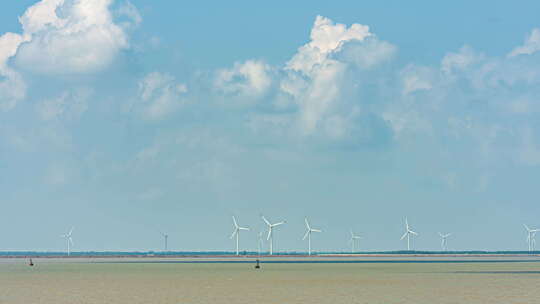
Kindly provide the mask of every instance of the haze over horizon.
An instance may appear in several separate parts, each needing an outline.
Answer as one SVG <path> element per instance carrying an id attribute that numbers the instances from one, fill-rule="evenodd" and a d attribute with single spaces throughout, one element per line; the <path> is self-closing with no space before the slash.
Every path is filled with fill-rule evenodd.
<path id="1" fill-rule="evenodd" d="M 359 250 L 404 250 L 404 217 L 419 235 L 411 240 L 413 250 L 439 250 L 439 232 L 453 234 L 448 240 L 448 250 L 527 250 L 525 225 L 540 227 L 539 181 L 540 171 L 540 35 L 539 2 L 480 1 L 367 3 L 312 1 L 308 4 L 277 1 L 271 3 L 190 1 L 98 0 L 28 0 L 3 3 L 0 12 L 0 189 L 1 197 L 0 250 L 64 251 L 66 242 L 60 236 L 75 225 L 73 251 L 102 251 L 161 250 L 163 242 L 158 230 L 168 232 L 170 251 L 234 250 L 232 215 L 252 230 L 241 234 L 240 249 L 257 250 L 257 232 L 266 230 L 260 214 L 272 221 L 288 221 L 275 231 L 275 251 L 306 251 L 304 217 L 323 232 L 312 235 L 313 251 L 347 251 L 350 228 L 363 235 Z"/>

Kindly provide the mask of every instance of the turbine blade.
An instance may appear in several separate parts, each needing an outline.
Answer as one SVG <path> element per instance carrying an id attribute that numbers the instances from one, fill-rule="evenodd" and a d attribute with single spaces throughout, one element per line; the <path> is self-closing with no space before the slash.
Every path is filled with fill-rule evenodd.
<path id="1" fill-rule="evenodd" d="M 68 234 L 71 235 L 74 230 L 74 225 L 70 230 Z"/>
<path id="2" fill-rule="evenodd" d="M 238 232 L 238 228 L 234 229 L 234 230 L 232 234 L 231 233 L 230 239 L 232 239 Z"/>
<path id="3" fill-rule="evenodd" d="M 238 226 L 235 216 L 232 216 L 233 222 L 235 227 L 238 228 Z"/>
<path id="4" fill-rule="evenodd" d="M 305 223 L 308 230 L 310 230 L 311 229 L 308 221 L 307 216 L 305 219 Z"/>
<path id="5" fill-rule="evenodd" d="M 419 234 L 411 230 L 410 232 L 409 230 L 410 233 L 414 235 L 418 235 Z"/>
<path id="6" fill-rule="evenodd" d="M 270 228 L 268 232 L 267 241 L 269 240 L 272 235 L 272 229 Z"/>
<path id="7" fill-rule="evenodd" d="M 73 240 L 70 236 L 69 239 L 68 239 L 72 246 L 74 245 L 74 244 Z"/>
<path id="8" fill-rule="evenodd" d="M 265 223 L 269 226 L 271 226 L 270 222 L 263 216 L 261 216 L 261 217 Z"/>
<path id="9" fill-rule="evenodd" d="M 272 227 L 274 227 L 282 225 L 286 223 L 287 222 L 283 221 L 281 222 L 277 222 L 279 223 L 272 224 Z"/>
<path id="10" fill-rule="evenodd" d="M 309 234 L 310 232 L 310 230 L 307 230 L 305 234 L 302 239 L 303 240 L 305 240 Z"/>
<path id="11" fill-rule="evenodd" d="M 408 232 L 405 232 L 401 238 L 399 239 L 402 240 L 407 236 Z"/>
<path id="12" fill-rule="evenodd" d="M 322 232 L 322 230 L 316 229 L 311 229 L 312 232 L 320 232 L 318 233 Z"/>
<path id="13" fill-rule="evenodd" d="M 530 231 L 529 227 L 525 224 L 523 224 L 523 225 L 527 231 Z"/>

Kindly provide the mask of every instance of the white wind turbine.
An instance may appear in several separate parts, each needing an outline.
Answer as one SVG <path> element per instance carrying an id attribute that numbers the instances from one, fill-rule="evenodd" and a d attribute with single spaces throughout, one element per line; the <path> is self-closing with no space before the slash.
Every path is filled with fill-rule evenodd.
<path id="1" fill-rule="evenodd" d="M 169 235 L 161 231 L 158 232 L 163 236 L 164 240 L 164 250 L 165 252 L 168 251 L 168 239 Z"/>
<path id="2" fill-rule="evenodd" d="M 441 247 L 443 251 L 447 251 L 447 239 L 450 235 L 451 237 L 451 233 L 443 234 L 439 232 L 439 236 L 441 237 Z"/>
<path id="3" fill-rule="evenodd" d="M 286 221 L 284 221 L 272 224 L 262 215 L 261 216 L 261 217 L 268 227 L 268 233 L 267 240 L 270 241 L 270 255 L 273 255 L 273 229 L 276 227 L 286 223 Z"/>
<path id="4" fill-rule="evenodd" d="M 234 226 L 234 230 L 231 236 L 230 237 L 231 239 L 236 236 L 236 255 L 239 255 L 239 232 L 242 230 L 249 231 L 249 228 L 245 227 L 240 227 L 237 223 L 236 219 L 233 215 L 232 217 Z"/>
<path id="5" fill-rule="evenodd" d="M 524 223 L 524 226 L 527 231 L 528 235 L 526 240 L 528 244 L 528 250 L 530 251 L 534 251 L 535 247 L 535 240 L 536 232 L 539 232 L 540 230 L 540 229 L 531 229 L 526 225 Z"/>
<path id="6" fill-rule="evenodd" d="M 354 253 L 355 251 L 355 243 L 361 239 L 361 236 L 357 235 L 356 236 L 352 230 L 350 230 L 351 238 L 349 239 L 349 243 L 351 243 L 351 253 Z"/>
<path id="7" fill-rule="evenodd" d="M 307 218 L 305 218 L 305 222 L 307 230 L 302 240 L 306 240 L 304 239 L 308 238 L 308 255 L 311 255 L 311 233 L 314 232 L 323 232 L 320 230 L 311 228 L 311 226 L 310 226 Z"/>
<path id="8" fill-rule="evenodd" d="M 67 254 L 69 257 L 71 250 L 70 252 L 71 248 L 69 247 L 73 245 L 73 242 L 72 235 L 74 228 L 73 226 L 68 233 L 60 236 L 66 239 L 67 247 Z"/>
<path id="9" fill-rule="evenodd" d="M 407 218 L 405 218 L 406 230 L 406 231 L 403 235 L 400 240 L 403 240 L 406 236 L 407 238 L 407 249 L 409 252 L 410 248 L 410 236 L 413 235 L 417 236 L 418 234 L 410 229 Z"/>
<path id="10" fill-rule="evenodd" d="M 258 244 L 258 254 L 260 257 L 261 253 L 262 245 L 264 244 L 263 237 L 263 233 L 264 232 L 260 231 L 257 236 L 258 238 L 257 242 Z"/>

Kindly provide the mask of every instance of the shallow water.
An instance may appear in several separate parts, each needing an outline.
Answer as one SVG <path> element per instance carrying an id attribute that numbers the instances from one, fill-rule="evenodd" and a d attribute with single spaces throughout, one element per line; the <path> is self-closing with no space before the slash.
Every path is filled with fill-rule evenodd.
<path id="1" fill-rule="evenodd" d="M 0 303 L 55 303 L 208 303 L 435 303 L 535 303 L 540 297 L 540 290 L 534 286 L 540 282 L 540 263 L 529 262 L 515 263 L 350 263 L 263 263 L 261 270 L 255 270 L 253 264 L 235 263 L 124 263 L 94 263 L 90 260 L 37 260 L 34 267 L 26 266 L 26 260 L 17 260 L 0 263 Z"/>

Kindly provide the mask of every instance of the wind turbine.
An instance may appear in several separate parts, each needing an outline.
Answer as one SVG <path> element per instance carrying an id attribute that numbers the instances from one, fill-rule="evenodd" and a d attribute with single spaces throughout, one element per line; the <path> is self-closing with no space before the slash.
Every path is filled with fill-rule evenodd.
<path id="1" fill-rule="evenodd" d="M 161 231 L 158 232 L 163 236 L 164 240 L 164 250 L 165 252 L 168 251 L 168 239 L 169 235 Z"/>
<path id="2" fill-rule="evenodd" d="M 72 227 L 68 233 L 60 236 L 66 239 L 67 247 L 67 255 L 70 256 L 70 246 L 74 245 L 73 244 L 72 234 L 74 229 L 74 227 Z"/>
<path id="3" fill-rule="evenodd" d="M 405 218 L 406 230 L 406 231 L 403 235 L 400 240 L 403 240 L 406 236 L 407 238 L 407 250 L 410 251 L 410 236 L 413 235 L 417 236 L 418 234 L 410 229 L 407 218 Z"/>
<path id="4" fill-rule="evenodd" d="M 261 253 L 261 249 L 264 242 L 263 239 L 263 233 L 264 232 L 260 231 L 257 236 L 258 236 L 258 254 L 260 257 Z"/>
<path id="5" fill-rule="evenodd" d="M 535 240 L 536 232 L 539 232 L 540 230 L 540 229 L 531 229 L 526 225 L 524 223 L 524 226 L 527 231 L 528 235 L 526 240 L 528 244 L 528 247 L 529 251 L 534 251 L 535 244 Z"/>
<path id="6" fill-rule="evenodd" d="M 352 230 L 350 230 L 351 237 L 349 241 L 351 244 L 351 253 L 354 253 L 355 251 L 355 242 L 361 239 L 361 236 L 357 235 L 356 236 Z"/>
<path id="7" fill-rule="evenodd" d="M 443 251 L 447 251 L 447 239 L 450 235 L 451 237 L 451 233 L 443 234 L 439 232 L 439 236 L 441 237 L 441 247 Z"/>
<path id="8" fill-rule="evenodd" d="M 273 229 L 276 227 L 286 223 L 286 221 L 284 221 L 272 224 L 262 215 L 261 216 L 261 217 L 268 227 L 268 233 L 267 240 L 270 241 L 270 255 L 273 255 Z"/>
<path id="9" fill-rule="evenodd" d="M 232 238 L 236 236 L 236 255 L 239 255 L 239 234 L 240 230 L 244 230 L 249 231 L 249 228 L 245 227 L 240 227 L 237 223 L 236 219 L 233 215 L 232 217 L 234 226 L 234 230 L 230 238 L 232 239 Z"/>
<path id="10" fill-rule="evenodd" d="M 307 230 L 302 240 L 306 240 L 304 239 L 308 238 L 308 255 L 311 255 L 311 233 L 314 232 L 323 232 L 320 230 L 311 228 L 311 226 L 310 226 L 307 218 L 305 218 L 305 225 L 306 223 Z"/>

